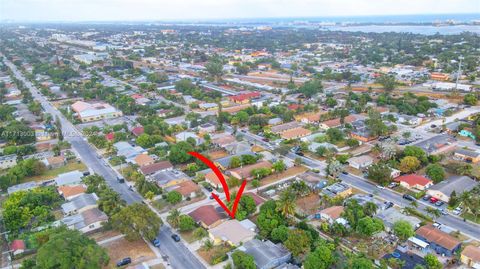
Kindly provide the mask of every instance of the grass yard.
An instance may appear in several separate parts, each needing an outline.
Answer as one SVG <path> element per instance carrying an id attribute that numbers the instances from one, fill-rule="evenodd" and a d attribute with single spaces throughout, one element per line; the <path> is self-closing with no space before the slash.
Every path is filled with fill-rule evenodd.
<path id="1" fill-rule="evenodd" d="M 156 258 L 155 254 L 151 250 L 143 240 L 138 240 L 130 242 L 123 238 L 102 245 L 106 250 L 110 258 L 110 262 L 105 268 L 117 268 L 116 263 L 122 259 L 128 257 L 132 258 L 132 263 L 128 266 L 132 266 Z"/>
<path id="2" fill-rule="evenodd" d="M 76 170 L 82 171 L 87 169 L 87 168 L 83 163 L 75 161 L 70 161 L 72 162 L 69 162 L 64 166 L 54 169 L 44 171 L 46 172 L 42 175 L 23 178 L 22 182 L 37 181 L 43 181 L 52 179 L 56 177 L 60 174 Z"/>
<path id="3" fill-rule="evenodd" d="M 180 232 L 179 232 L 182 238 L 189 243 L 192 243 L 199 240 L 199 238 L 197 238 L 194 236 L 194 232 L 196 228 L 190 231 Z M 208 234 L 206 230 L 205 229 L 205 233 Z M 201 229 L 203 229 L 202 227 Z"/>
<path id="4" fill-rule="evenodd" d="M 226 244 L 220 244 L 222 245 L 217 245 L 210 249 L 211 250 L 206 250 L 204 247 L 200 248 L 197 252 L 205 261 L 211 265 L 214 265 L 224 261 L 228 258 L 227 253 L 233 248 Z"/>

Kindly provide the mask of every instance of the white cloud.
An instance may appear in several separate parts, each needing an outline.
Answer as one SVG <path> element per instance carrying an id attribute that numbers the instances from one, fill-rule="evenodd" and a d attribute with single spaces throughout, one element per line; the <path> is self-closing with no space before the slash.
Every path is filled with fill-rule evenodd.
<path id="1" fill-rule="evenodd" d="M 427 14 L 480 13 L 480 0 L 475 0 L 0 0 L 0 19 L 23 20 L 69 20 L 73 21 L 96 20 L 167 20 L 200 19 L 243 18 L 268 17 L 336 16 L 358 16 L 404 14 Z"/>

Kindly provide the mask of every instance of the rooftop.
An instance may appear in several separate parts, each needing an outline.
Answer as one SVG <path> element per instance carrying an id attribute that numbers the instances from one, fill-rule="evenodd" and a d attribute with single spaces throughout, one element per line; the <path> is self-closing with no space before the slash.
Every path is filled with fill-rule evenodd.
<path id="1" fill-rule="evenodd" d="M 445 248 L 445 249 L 452 250 L 457 246 L 462 243 L 461 242 L 452 236 L 442 231 L 430 224 L 428 224 L 417 229 L 416 234 L 424 238 L 429 242 L 432 242 Z"/>

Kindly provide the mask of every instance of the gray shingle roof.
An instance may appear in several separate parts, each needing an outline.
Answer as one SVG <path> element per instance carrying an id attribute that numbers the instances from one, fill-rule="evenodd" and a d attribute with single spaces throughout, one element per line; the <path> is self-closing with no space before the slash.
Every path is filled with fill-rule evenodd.
<path id="1" fill-rule="evenodd" d="M 430 190 L 435 190 L 440 192 L 448 196 L 450 196 L 453 191 L 455 191 L 457 195 L 463 193 L 463 192 L 472 190 L 474 187 L 478 185 L 478 183 L 474 180 L 467 176 L 453 176 L 431 187 Z"/>

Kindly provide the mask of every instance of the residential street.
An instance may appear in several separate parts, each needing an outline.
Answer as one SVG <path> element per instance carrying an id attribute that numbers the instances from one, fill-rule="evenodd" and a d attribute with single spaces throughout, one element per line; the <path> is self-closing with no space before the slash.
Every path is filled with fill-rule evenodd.
<path id="1" fill-rule="evenodd" d="M 346 175 L 344 174 L 340 174 L 340 179 L 344 182 L 356 188 L 368 193 L 371 193 L 377 196 L 386 201 L 389 201 L 401 207 L 405 207 L 410 206 L 410 201 L 403 199 L 401 195 L 387 188 L 385 189 L 379 189 L 373 184 L 360 177 L 350 174 Z M 459 217 L 448 214 L 437 219 L 436 221 L 442 224 L 450 227 L 455 230 L 458 230 L 465 234 L 478 240 L 480 240 L 480 226 L 471 222 L 465 222 Z M 425 209 L 429 204 L 420 199 L 421 200 L 417 200 L 418 208 L 422 213 L 426 214 Z"/>
<path id="2" fill-rule="evenodd" d="M 103 177 L 112 189 L 119 193 L 124 200 L 129 204 L 140 202 L 144 199 L 136 192 L 129 189 L 126 183 L 118 183 L 117 179 L 117 173 L 108 165 L 104 159 L 99 159 L 95 150 L 68 120 L 55 108 L 47 101 L 45 97 L 37 93 L 38 89 L 28 81 L 18 69 L 9 61 L 5 61 L 16 77 L 24 83 L 30 90 L 34 98 L 40 102 L 45 111 L 53 116 L 58 116 L 61 122 L 65 140 L 71 143 L 72 147 L 76 150 L 87 167 L 91 169 L 97 174 Z M 160 248 L 162 252 L 169 256 L 169 261 L 174 269 L 182 269 L 205 268 L 191 252 L 184 246 L 182 242 L 175 243 L 170 236 L 173 234 L 170 227 L 163 225 L 160 230 L 158 237 L 162 244 Z"/>

